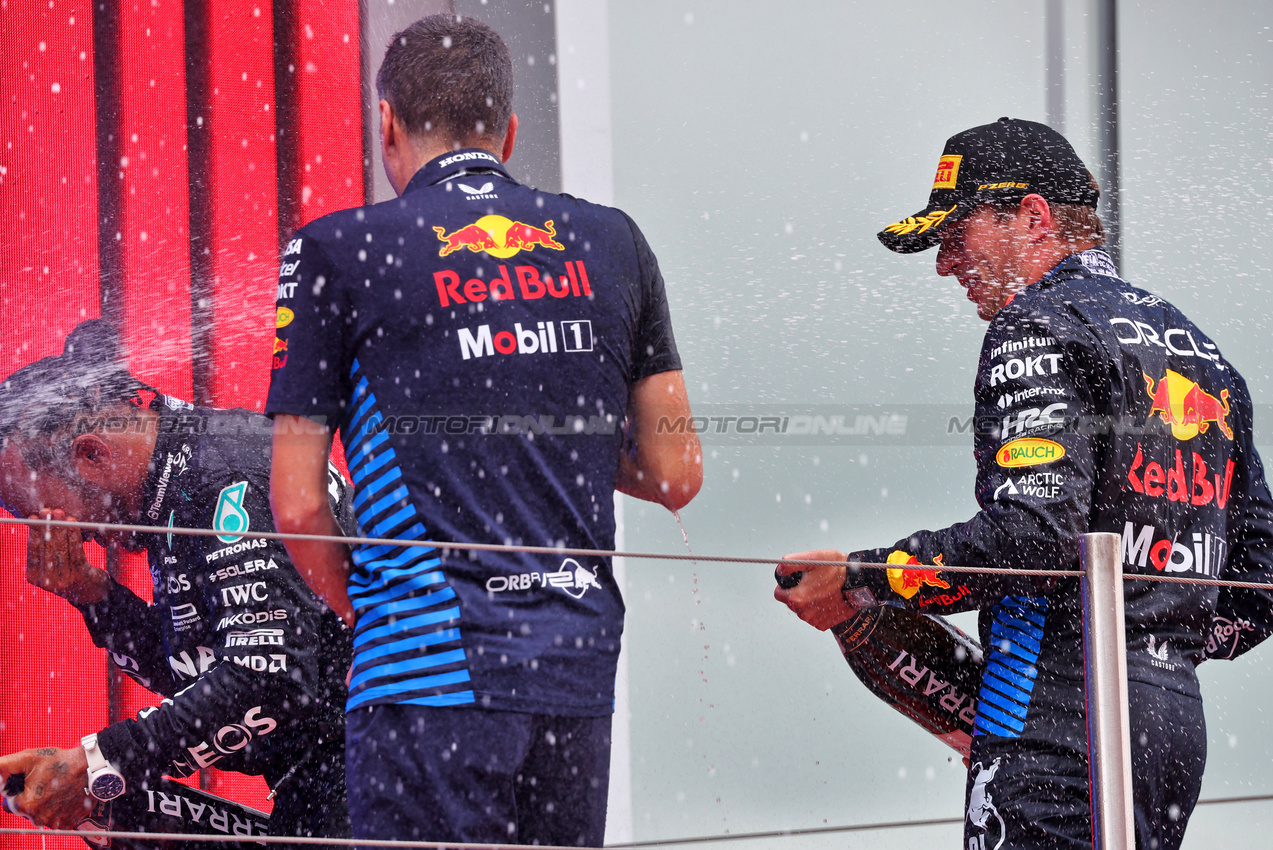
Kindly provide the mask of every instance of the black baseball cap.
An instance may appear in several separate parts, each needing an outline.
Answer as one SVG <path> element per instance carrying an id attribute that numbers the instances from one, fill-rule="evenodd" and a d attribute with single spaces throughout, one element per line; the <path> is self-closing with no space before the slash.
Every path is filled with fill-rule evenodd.
<path id="1" fill-rule="evenodd" d="M 1042 123 L 1004 117 L 994 123 L 975 127 L 950 137 L 944 146 L 926 209 L 886 227 L 877 237 L 887 248 L 899 253 L 915 253 L 939 244 L 942 229 L 985 202 L 1018 201 L 1029 194 L 1038 194 L 1051 203 L 1097 206 L 1099 191 L 1091 174 L 1064 136 Z"/>

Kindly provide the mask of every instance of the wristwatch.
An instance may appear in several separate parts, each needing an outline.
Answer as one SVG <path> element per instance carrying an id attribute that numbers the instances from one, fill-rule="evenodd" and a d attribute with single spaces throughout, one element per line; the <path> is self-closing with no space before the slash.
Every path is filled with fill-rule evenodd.
<path id="1" fill-rule="evenodd" d="M 98 745 L 97 734 L 93 733 L 82 738 L 81 743 L 86 753 L 88 765 L 88 793 L 97 800 L 104 802 L 117 798 L 124 792 L 126 785 L 124 778 L 120 772 L 112 766 L 102 753 Z"/>

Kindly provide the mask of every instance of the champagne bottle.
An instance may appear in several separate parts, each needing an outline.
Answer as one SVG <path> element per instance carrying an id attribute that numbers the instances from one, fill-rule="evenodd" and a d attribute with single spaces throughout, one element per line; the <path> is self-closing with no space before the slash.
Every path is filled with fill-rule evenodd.
<path id="1" fill-rule="evenodd" d="M 981 647 L 975 640 L 939 616 L 912 611 L 892 603 L 879 603 L 867 587 L 846 589 L 845 600 L 859 610 L 855 616 L 830 629 L 853 673 L 872 693 L 964 756 L 969 754 L 978 693 L 984 664 Z M 790 588 L 799 584 L 801 572 L 785 576 L 776 575 L 779 585 Z"/>
<path id="2" fill-rule="evenodd" d="M 168 850 L 188 843 L 146 838 L 105 838 L 98 833 L 109 831 L 156 833 L 179 833 L 191 836 L 189 846 L 215 847 L 219 850 L 247 850 L 264 846 L 258 841 L 200 842 L 197 836 L 219 836 L 230 835 L 263 836 L 268 834 L 269 815 L 233 800 L 223 798 L 164 777 L 127 787 L 124 794 L 110 801 L 96 801 L 94 807 L 77 827 L 90 847 L 114 850 Z M 25 791 L 25 774 L 11 774 L 3 786 L 3 805 L 10 813 L 23 817 L 13 804 L 13 799 Z"/>

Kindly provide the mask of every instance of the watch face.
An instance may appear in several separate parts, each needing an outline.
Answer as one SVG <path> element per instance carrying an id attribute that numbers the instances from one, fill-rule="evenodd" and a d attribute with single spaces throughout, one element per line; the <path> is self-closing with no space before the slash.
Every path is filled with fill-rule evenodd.
<path id="1" fill-rule="evenodd" d="M 105 801 L 113 799 L 122 794 L 125 788 L 124 780 L 118 774 L 103 774 L 94 778 L 90 787 L 90 792 L 96 799 Z"/>

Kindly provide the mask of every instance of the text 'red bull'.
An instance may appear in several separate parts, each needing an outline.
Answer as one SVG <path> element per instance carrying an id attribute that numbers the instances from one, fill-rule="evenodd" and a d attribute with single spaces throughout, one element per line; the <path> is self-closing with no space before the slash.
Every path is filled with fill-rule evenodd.
<path id="1" fill-rule="evenodd" d="M 1181 450 L 1175 449 L 1175 466 L 1166 468 L 1153 460 L 1146 463 L 1139 443 L 1127 477 L 1134 491 L 1152 497 L 1160 497 L 1165 494 L 1169 500 L 1199 506 L 1210 504 L 1214 500 L 1219 508 L 1224 509 L 1227 505 L 1235 465 L 1232 459 L 1227 459 L 1223 479 L 1219 473 L 1214 475 L 1213 481 L 1208 479 L 1208 467 L 1203 458 L 1196 452 L 1192 453 L 1191 469 L 1186 471 Z"/>
<path id="2" fill-rule="evenodd" d="M 433 276 L 441 307 L 447 307 L 453 304 L 475 303 L 487 300 L 503 301 L 516 299 L 519 290 L 523 300 L 534 300 L 549 296 L 553 298 L 580 297 L 592 298 L 590 282 L 583 261 L 565 261 L 567 276 L 556 276 L 547 272 L 541 273 L 535 266 L 517 266 L 513 268 L 517 279 L 516 288 L 512 280 L 507 266 L 500 264 L 498 273 L 488 282 L 474 277 L 462 283 L 458 272 L 448 270 L 435 272 Z"/>
<path id="3" fill-rule="evenodd" d="M 941 589 L 950 589 L 951 585 L 940 577 L 939 569 L 909 569 L 889 568 L 887 572 L 890 587 L 906 600 L 913 597 L 925 586 Z M 885 563 L 903 565 L 920 565 L 919 559 L 902 550 L 895 550 L 888 557 Z M 933 559 L 936 566 L 942 566 L 942 556 L 939 555 Z"/>
<path id="4" fill-rule="evenodd" d="M 1234 434 L 1226 419 L 1230 411 L 1227 389 L 1222 390 L 1219 399 L 1206 392 L 1195 382 L 1172 370 L 1167 370 L 1165 377 L 1156 382 L 1149 375 L 1142 373 L 1151 402 L 1150 418 L 1157 415 L 1170 426 L 1174 437 L 1180 440 L 1191 439 L 1198 434 L 1205 433 L 1213 421 L 1228 440 L 1234 440 Z"/>

